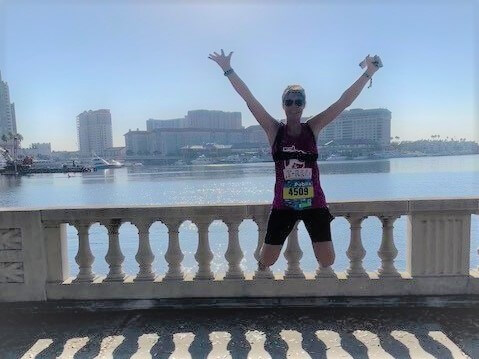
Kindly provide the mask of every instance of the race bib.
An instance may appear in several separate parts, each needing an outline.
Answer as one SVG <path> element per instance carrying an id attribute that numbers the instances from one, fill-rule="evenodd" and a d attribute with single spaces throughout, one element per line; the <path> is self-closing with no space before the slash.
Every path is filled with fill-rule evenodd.
<path id="1" fill-rule="evenodd" d="M 283 171 L 284 182 L 282 191 L 283 203 L 287 206 L 296 210 L 307 208 L 312 206 L 312 200 L 314 196 L 314 189 L 312 179 L 312 169 L 305 167 L 305 163 L 296 159 L 285 161 L 285 167 Z"/>
<path id="2" fill-rule="evenodd" d="M 297 181 L 285 181 L 285 184 L 283 188 L 283 199 L 288 200 L 295 200 L 312 198 L 314 197 L 314 193 L 312 181 L 308 180 L 302 181 L 295 180 Z"/>

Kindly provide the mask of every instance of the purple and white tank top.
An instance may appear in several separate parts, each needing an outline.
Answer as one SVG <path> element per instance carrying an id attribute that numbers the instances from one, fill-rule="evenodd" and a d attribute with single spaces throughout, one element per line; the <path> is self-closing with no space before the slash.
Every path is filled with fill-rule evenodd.
<path id="1" fill-rule="evenodd" d="M 281 124 L 278 130 L 272 149 L 272 153 L 275 164 L 276 179 L 273 206 L 274 209 L 288 209 L 301 210 L 311 208 L 322 208 L 327 207 L 326 199 L 320 184 L 319 171 L 317 163 L 318 154 L 315 137 L 310 127 L 307 123 L 301 123 L 301 131 L 299 135 L 294 137 L 287 134 L 286 125 Z"/>

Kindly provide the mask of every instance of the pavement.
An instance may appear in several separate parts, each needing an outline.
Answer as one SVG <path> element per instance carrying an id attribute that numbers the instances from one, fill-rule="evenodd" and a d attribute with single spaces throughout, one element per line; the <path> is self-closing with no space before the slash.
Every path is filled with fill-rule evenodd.
<path id="1" fill-rule="evenodd" d="M 191 308 L 157 307 L 136 309 L 87 307 L 81 306 L 52 307 L 33 304 L 16 305 L 0 304 L 0 358 L 169 358 L 393 358 L 479 358 L 479 306 L 451 308 L 437 307 L 314 307 L 225 308 L 211 307 Z"/>

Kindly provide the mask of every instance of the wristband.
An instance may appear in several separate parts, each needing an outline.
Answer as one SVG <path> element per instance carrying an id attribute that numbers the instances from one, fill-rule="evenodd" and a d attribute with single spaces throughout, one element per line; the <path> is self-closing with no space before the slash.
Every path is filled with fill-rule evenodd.
<path id="1" fill-rule="evenodd" d="M 235 71 L 231 68 L 223 73 L 225 74 L 223 75 L 227 76 L 234 72 Z"/>
<path id="2" fill-rule="evenodd" d="M 372 85 L 372 75 L 370 75 L 366 72 L 362 74 L 364 75 L 362 76 L 364 76 L 369 79 L 370 79 L 370 85 L 368 87 L 369 89 Z"/>

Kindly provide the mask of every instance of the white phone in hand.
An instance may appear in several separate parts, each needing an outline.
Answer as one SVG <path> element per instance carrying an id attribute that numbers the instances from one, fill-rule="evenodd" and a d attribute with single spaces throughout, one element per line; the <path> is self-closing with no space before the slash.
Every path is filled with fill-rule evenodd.
<path id="1" fill-rule="evenodd" d="M 383 64 L 379 56 L 377 55 L 376 54 L 373 58 L 373 59 L 372 63 L 378 67 L 378 68 L 383 67 Z M 366 67 L 366 60 L 364 60 L 358 65 L 362 68 Z"/>

